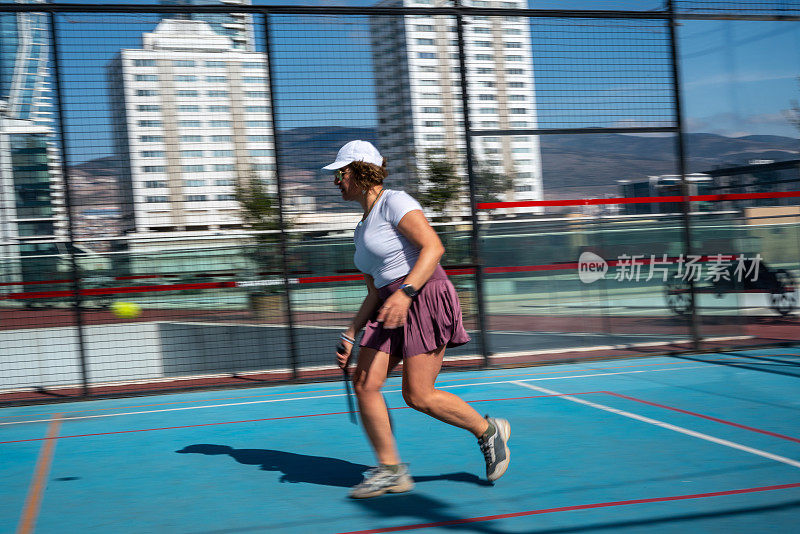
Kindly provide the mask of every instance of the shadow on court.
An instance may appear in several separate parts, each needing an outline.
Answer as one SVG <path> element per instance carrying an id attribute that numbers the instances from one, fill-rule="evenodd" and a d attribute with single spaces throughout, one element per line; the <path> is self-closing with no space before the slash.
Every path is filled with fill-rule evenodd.
<path id="1" fill-rule="evenodd" d="M 299 454 L 269 449 L 236 449 L 230 446 L 210 444 L 193 444 L 175 452 L 182 454 L 228 455 L 239 463 L 247 465 L 257 465 L 262 471 L 277 471 L 283 473 L 279 482 L 298 483 L 306 483 L 349 488 L 359 483 L 368 466 L 334 458 Z M 474 474 L 463 472 L 414 477 L 416 483 L 440 480 L 469 483 L 480 485 L 492 485 Z"/>

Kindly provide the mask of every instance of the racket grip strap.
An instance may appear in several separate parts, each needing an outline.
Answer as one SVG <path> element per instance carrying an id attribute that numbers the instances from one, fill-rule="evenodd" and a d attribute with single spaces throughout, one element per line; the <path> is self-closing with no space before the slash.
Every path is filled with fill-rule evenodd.
<path id="1" fill-rule="evenodd" d="M 346 341 L 352 345 L 355 345 L 355 339 L 346 335 L 345 333 L 341 333 L 339 337 L 341 338 L 339 339 Z"/>

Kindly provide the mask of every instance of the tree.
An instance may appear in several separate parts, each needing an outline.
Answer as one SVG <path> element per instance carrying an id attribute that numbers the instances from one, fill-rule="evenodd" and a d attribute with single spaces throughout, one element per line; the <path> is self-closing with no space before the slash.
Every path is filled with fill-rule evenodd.
<path id="1" fill-rule="evenodd" d="M 280 235 L 277 231 L 281 230 L 279 207 L 262 180 L 253 173 L 237 180 L 235 188 L 235 197 L 241 208 L 241 216 L 244 223 L 255 231 L 253 238 L 256 246 L 247 254 L 261 270 L 278 271 L 280 264 L 280 252 L 276 246 L 280 239 Z"/>
<path id="2" fill-rule="evenodd" d="M 424 168 L 421 173 L 422 177 L 422 182 L 417 189 L 417 198 L 421 204 L 440 216 L 444 216 L 447 211 L 451 211 L 461 203 L 459 198 L 461 183 L 455 164 L 443 156 L 439 156 L 433 150 L 426 153 Z"/>
<path id="3" fill-rule="evenodd" d="M 510 176 L 496 172 L 491 167 L 484 165 L 479 165 L 475 173 L 475 182 L 476 198 L 477 202 L 499 202 L 503 200 L 499 196 L 513 188 L 513 180 Z"/>

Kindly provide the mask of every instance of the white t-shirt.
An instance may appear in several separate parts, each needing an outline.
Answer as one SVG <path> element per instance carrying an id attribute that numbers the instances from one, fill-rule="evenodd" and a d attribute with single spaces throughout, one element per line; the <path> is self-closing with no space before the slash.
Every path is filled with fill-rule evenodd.
<path id="1" fill-rule="evenodd" d="M 397 279 L 406 275 L 411 271 L 419 254 L 419 249 L 396 228 L 404 215 L 413 210 L 422 210 L 421 205 L 413 198 L 403 191 L 385 189 L 365 219 L 359 223 L 355 230 L 354 237 L 355 246 L 354 263 L 361 272 L 373 276 L 376 288 L 382 287 Z"/>

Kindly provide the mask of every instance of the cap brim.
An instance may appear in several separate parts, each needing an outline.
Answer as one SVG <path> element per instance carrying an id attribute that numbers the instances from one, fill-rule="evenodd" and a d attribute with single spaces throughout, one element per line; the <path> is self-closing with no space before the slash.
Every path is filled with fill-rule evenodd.
<path id="1" fill-rule="evenodd" d="M 334 162 L 333 163 L 323 167 L 322 169 L 329 170 L 335 170 L 344 167 L 349 164 L 353 162 L 352 161 L 344 160 L 338 160 Z"/>

